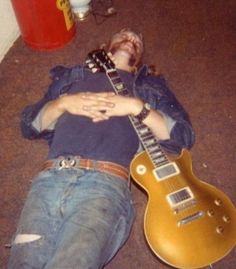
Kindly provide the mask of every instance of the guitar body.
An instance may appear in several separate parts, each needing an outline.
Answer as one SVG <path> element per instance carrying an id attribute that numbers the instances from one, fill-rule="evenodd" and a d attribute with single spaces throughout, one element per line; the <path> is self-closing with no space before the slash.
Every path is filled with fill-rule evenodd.
<path id="1" fill-rule="evenodd" d="M 200 268 L 211 264 L 226 256 L 235 245 L 236 241 L 236 210 L 232 203 L 226 195 L 214 187 L 197 179 L 192 172 L 191 156 L 187 150 L 183 150 L 181 156 L 174 160 L 175 165 L 181 169 L 175 175 L 162 179 L 156 176 L 155 168 L 147 153 L 143 152 L 137 155 L 131 164 L 131 174 L 135 182 L 143 188 L 148 193 L 148 201 L 145 213 L 144 224 L 144 230 L 147 241 L 154 253 L 162 260 L 168 264 L 175 267 L 188 269 L 193 268 Z"/>

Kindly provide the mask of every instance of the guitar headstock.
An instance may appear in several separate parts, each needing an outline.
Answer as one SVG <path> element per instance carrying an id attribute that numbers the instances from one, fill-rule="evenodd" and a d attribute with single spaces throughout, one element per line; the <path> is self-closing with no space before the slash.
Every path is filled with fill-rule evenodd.
<path id="1" fill-rule="evenodd" d="M 93 71 L 91 72 L 98 72 L 96 71 L 106 72 L 115 68 L 115 65 L 109 56 L 105 51 L 106 50 L 100 49 L 102 50 L 95 50 L 89 53 L 86 61 L 86 65 Z"/>

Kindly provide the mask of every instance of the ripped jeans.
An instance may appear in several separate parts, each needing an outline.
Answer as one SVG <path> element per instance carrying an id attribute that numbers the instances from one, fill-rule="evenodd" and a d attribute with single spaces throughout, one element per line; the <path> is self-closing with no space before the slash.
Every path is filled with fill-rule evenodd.
<path id="1" fill-rule="evenodd" d="M 89 170 L 77 169 L 70 169 L 58 170 L 54 169 L 41 173 L 34 179 L 21 215 L 16 234 L 13 239 L 10 258 L 8 265 L 8 269 L 87 269 L 101 269 L 109 262 L 128 238 L 134 218 L 134 210 L 127 181 L 107 174 Z"/>

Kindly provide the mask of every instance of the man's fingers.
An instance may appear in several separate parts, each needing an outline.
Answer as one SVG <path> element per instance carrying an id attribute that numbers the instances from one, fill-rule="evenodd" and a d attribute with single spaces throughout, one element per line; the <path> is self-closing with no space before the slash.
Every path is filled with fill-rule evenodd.
<path id="1" fill-rule="evenodd" d="M 96 113 L 92 113 L 91 116 L 93 122 L 97 122 L 107 120 L 109 119 L 109 116 L 106 115 L 106 113 L 98 112 Z"/>
<path id="2" fill-rule="evenodd" d="M 82 99 L 91 100 L 107 100 L 105 99 L 111 97 L 115 95 L 115 93 L 111 92 L 105 92 L 95 93 L 87 92 L 89 93 L 84 93 L 81 95 Z"/>
<path id="3" fill-rule="evenodd" d="M 107 102 L 103 102 L 101 103 L 89 105 L 83 105 L 82 108 L 84 111 L 92 111 L 96 112 L 96 111 L 100 112 L 103 111 L 107 111 L 113 108 L 114 108 L 115 104 L 113 103 Z"/>
<path id="4" fill-rule="evenodd" d="M 96 110 L 92 107 L 88 106 L 83 106 L 83 110 L 85 111 L 84 115 L 93 119 L 94 121 L 94 119 L 99 120 L 104 120 L 109 119 L 109 115 L 107 113 L 108 109 L 104 107 L 104 109 Z"/>

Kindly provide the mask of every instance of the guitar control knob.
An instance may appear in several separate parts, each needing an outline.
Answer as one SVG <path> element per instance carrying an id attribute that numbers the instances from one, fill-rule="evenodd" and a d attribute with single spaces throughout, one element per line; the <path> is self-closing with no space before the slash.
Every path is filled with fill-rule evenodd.
<path id="1" fill-rule="evenodd" d="M 229 216 L 225 215 L 222 217 L 224 222 L 229 223 L 231 219 L 230 218 Z"/>
<path id="2" fill-rule="evenodd" d="M 210 217 L 213 217 L 215 214 L 214 210 L 211 209 L 207 211 L 207 215 Z"/>
<path id="3" fill-rule="evenodd" d="M 141 164 L 137 166 L 136 171 L 139 175 L 144 175 L 146 173 L 147 169 L 144 165 Z"/>
<path id="4" fill-rule="evenodd" d="M 216 198 L 214 201 L 214 202 L 217 206 L 221 206 L 223 203 L 221 199 L 220 198 Z"/>
<path id="5" fill-rule="evenodd" d="M 217 226 L 216 228 L 216 232 L 219 234 L 223 234 L 224 230 L 225 229 L 221 226 Z"/>

